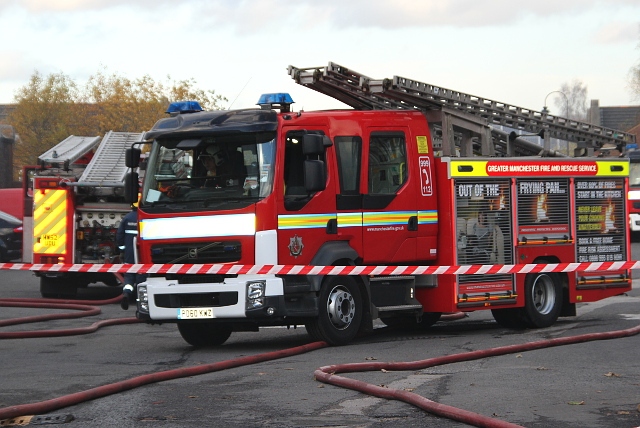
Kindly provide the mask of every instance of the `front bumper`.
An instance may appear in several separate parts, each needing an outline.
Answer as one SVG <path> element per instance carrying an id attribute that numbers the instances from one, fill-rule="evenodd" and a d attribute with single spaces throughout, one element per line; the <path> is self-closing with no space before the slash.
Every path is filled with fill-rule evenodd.
<path id="1" fill-rule="evenodd" d="M 138 318 L 151 321 L 161 321 L 182 320 L 181 315 L 185 309 L 203 309 L 202 313 L 206 313 L 209 318 L 218 319 L 252 319 L 264 317 L 273 319 L 286 316 L 282 279 L 274 276 L 254 275 L 240 275 L 235 278 L 226 278 L 220 283 L 197 283 L 181 284 L 176 280 L 153 277 L 138 285 Z M 262 305 L 256 307 L 247 297 L 247 282 L 264 281 L 265 285 L 262 300 Z"/>

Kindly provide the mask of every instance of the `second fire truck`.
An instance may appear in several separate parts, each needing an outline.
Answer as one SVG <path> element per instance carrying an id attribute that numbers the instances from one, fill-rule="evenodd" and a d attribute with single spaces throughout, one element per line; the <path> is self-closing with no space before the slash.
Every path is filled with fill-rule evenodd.
<path id="1" fill-rule="evenodd" d="M 126 149 L 142 137 L 142 133 L 118 132 L 109 131 L 104 137 L 70 136 L 40 156 L 36 167 L 24 167 L 25 203 L 23 243 L 23 260 L 36 264 L 96 264 L 113 263 L 118 260 L 118 251 L 115 241 L 116 232 L 121 220 L 131 209 L 130 203 L 125 202 L 124 191 L 124 180 L 127 173 L 125 162 Z M 63 272 L 50 269 L 35 270 L 36 275 L 40 277 L 40 289 L 43 297 L 60 297 L 67 298 L 75 296 L 78 289 L 94 282 L 102 282 L 111 286 L 120 286 L 120 278 L 111 273 L 93 272 L 88 268 L 81 271 Z M 27 183 L 33 184 L 30 189 Z"/>
<path id="2" fill-rule="evenodd" d="M 575 154 L 595 153 L 604 144 L 623 145 L 633 141 L 629 135 L 401 78 L 374 80 L 331 62 L 327 67 L 288 70 L 296 82 L 343 101 L 354 109 L 311 112 L 292 112 L 290 96 L 275 93 L 260 100 L 261 108 L 204 112 L 191 103 L 177 104 L 170 117 L 160 120 L 143 138 L 152 145 L 141 195 L 139 252 L 141 262 L 159 264 L 304 265 L 308 266 L 501 265 L 579 262 L 626 261 L 629 257 L 626 197 L 629 166 L 628 159 L 566 156 L 550 147 L 554 137 L 569 143 Z M 305 325 L 312 338 L 336 345 L 348 344 L 360 332 L 371 331 L 375 318 L 403 329 L 427 328 L 447 312 L 489 310 L 501 325 L 514 328 L 549 327 L 561 316 L 576 315 L 576 303 L 595 301 L 631 290 L 630 272 L 621 270 L 561 272 L 423 275 L 370 275 L 240 274 L 154 274 L 138 288 L 137 317 L 150 323 L 175 322 L 183 338 L 193 346 L 221 345 L 235 331 L 253 330 L 270 325 Z M 129 176 L 129 198 L 138 193 L 134 174 Z M 216 176 L 204 168 L 205 158 L 215 163 Z M 138 157 L 133 149 L 129 166 L 135 168 Z"/>

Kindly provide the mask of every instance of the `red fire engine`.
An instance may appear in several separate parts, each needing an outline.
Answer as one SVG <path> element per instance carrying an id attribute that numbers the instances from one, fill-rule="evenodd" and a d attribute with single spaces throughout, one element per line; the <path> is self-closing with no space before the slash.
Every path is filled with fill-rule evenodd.
<path id="1" fill-rule="evenodd" d="M 131 209 L 124 197 L 124 179 L 127 173 L 125 162 L 126 149 L 142 138 L 142 133 L 116 132 L 111 131 L 103 137 L 70 136 L 40 156 L 37 167 L 25 168 L 23 182 L 33 184 L 32 189 L 24 188 L 25 197 L 32 197 L 33 211 L 25 209 L 23 261 L 38 264 L 94 264 L 113 263 L 117 258 L 115 235 L 120 221 Z M 39 278 L 42 297 L 74 297 L 78 288 L 97 281 L 112 286 L 120 285 L 119 278 L 111 273 L 92 272 L 88 269 L 81 272 L 60 272 L 49 269 L 35 272 Z"/>
<path id="2" fill-rule="evenodd" d="M 141 193 L 139 250 L 142 263 L 173 264 L 301 265 L 311 266 L 500 265 L 628 260 L 629 256 L 626 204 L 629 159 L 566 156 L 551 147 L 554 137 L 569 141 L 577 155 L 611 142 L 625 146 L 632 136 L 400 78 L 374 80 L 332 63 L 326 67 L 288 70 L 296 82 L 339 99 L 355 109 L 313 112 L 292 112 L 287 94 L 272 94 L 260 100 L 261 109 L 202 112 L 196 105 L 178 104 L 143 137 L 153 143 Z M 137 288 L 137 317 L 151 323 L 176 322 L 183 338 L 193 346 L 222 345 L 233 331 L 254 330 L 266 325 L 305 325 L 312 337 L 336 345 L 349 343 L 359 332 L 371 330 L 375 319 L 403 328 L 427 328 L 446 312 L 490 309 L 498 323 L 514 328 L 551 326 L 559 316 L 576 315 L 576 303 L 594 301 L 630 290 L 632 280 L 628 271 L 422 275 L 376 275 L 234 274 L 232 270 L 225 274 L 153 274 Z M 130 174 L 129 198 L 138 193 L 136 175 Z M 137 167 L 135 150 L 131 151 L 129 167 Z"/>

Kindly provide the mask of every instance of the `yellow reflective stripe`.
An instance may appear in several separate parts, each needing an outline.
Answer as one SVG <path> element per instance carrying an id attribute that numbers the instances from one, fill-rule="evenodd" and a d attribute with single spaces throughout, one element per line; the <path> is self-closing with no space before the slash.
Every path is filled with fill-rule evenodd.
<path id="1" fill-rule="evenodd" d="M 486 166 L 489 161 L 456 161 L 452 160 L 450 163 L 450 177 L 487 177 L 488 175 Z"/>
<path id="2" fill-rule="evenodd" d="M 373 212 L 354 212 L 331 214 L 316 214 L 284 215 L 278 216 L 278 229 L 317 228 L 321 228 L 326 227 L 328 221 L 337 217 L 338 227 L 363 227 L 394 225 L 404 224 L 408 223 L 410 217 L 417 216 L 419 224 L 433 224 L 438 222 L 438 214 L 436 210 L 414 212 L 416 211 Z"/>
<path id="3" fill-rule="evenodd" d="M 337 218 L 337 214 L 306 214 L 304 215 L 284 215 L 278 216 L 278 228 L 281 229 L 306 228 L 322 228 L 326 227 L 328 221 Z"/>
<path id="4" fill-rule="evenodd" d="M 438 212 L 435 210 L 431 210 L 427 211 L 419 211 L 418 214 L 418 224 L 433 224 L 438 223 Z"/>
<path id="5" fill-rule="evenodd" d="M 363 226 L 378 226 L 383 225 L 406 224 L 411 216 L 416 216 L 417 212 L 404 211 L 400 212 L 367 212 L 363 213 Z"/>
<path id="6" fill-rule="evenodd" d="M 596 174 L 598 176 L 629 176 L 629 162 L 625 160 L 626 161 L 597 161 L 598 168 Z"/>
<path id="7" fill-rule="evenodd" d="M 360 212 L 356 212 L 352 213 L 337 213 L 338 223 L 338 227 L 361 227 L 363 222 L 362 213 Z"/>

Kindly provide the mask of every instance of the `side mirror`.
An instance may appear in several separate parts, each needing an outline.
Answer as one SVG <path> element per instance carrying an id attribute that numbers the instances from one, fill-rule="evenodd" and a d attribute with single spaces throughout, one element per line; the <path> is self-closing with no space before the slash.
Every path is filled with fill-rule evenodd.
<path id="1" fill-rule="evenodd" d="M 326 187 L 326 171 L 324 162 L 319 160 L 305 160 L 303 167 L 304 181 L 305 189 L 309 194 L 315 192 L 324 190 Z"/>
<path id="2" fill-rule="evenodd" d="M 327 136 L 316 134 L 304 134 L 302 140 L 302 151 L 304 155 L 320 155 L 324 154 L 325 148 L 331 146 L 332 144 L 331 140 Z"/>
<path id="3" fill-rule="evenodd" d="M 136 168 L 138 167 L 140 162 L 141 150 L 133 147 L 131 148 L 126 149 L 125 156 L 125 163 L 128 168 Z"/>
<path id="4" fill-rule="evenodd" d="M 124 194 L 125 202 L 130 203 L 130 204 L 138 201 L 139 185 L 139 178 L 138 173 L 134 172 L 130 172 L 125 175 Z"/>

